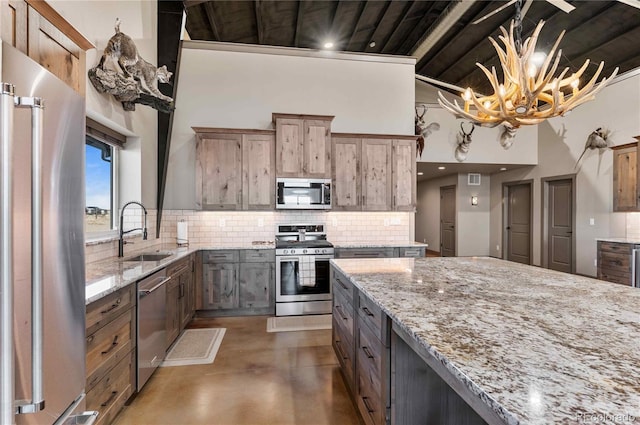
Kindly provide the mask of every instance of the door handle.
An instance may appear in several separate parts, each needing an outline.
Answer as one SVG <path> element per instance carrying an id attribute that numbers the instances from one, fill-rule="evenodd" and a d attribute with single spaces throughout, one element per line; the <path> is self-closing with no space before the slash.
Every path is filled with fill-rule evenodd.
<path id="1" fill-rule="evenodd" d="M 507 230 L 511 230 L 511 226 L 507 226 L 506 229 Z"/>

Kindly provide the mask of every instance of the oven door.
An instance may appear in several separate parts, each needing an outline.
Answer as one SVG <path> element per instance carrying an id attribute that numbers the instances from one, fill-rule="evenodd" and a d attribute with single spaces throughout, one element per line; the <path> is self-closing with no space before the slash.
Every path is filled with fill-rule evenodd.
<path id="1" fill-rule="evenodd" d="M 329 260 L 334 257 L 330 255 L 323 256 L 304 255 L 300 256 L 276 256 L 276 302 L 310 301 L 317 300 L 327 300 L 331 299 L 330 269 L 329 264 Z"/>

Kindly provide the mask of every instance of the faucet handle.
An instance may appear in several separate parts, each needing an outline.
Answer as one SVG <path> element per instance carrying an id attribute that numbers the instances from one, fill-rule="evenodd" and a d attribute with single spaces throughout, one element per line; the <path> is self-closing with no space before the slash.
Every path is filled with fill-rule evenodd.
<path id="1" fill-rule="evenodd" d="M 147 227 L 143 228 L 143 240 L 147 240 L 148 233 L 147 232 L 147 228 L 145 228 Z"/>

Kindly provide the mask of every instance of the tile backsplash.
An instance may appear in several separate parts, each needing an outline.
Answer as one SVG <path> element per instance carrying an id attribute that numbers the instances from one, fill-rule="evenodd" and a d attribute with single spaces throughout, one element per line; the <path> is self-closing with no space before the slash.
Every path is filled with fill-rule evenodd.
<path id="1" fill-rule="evenodd" d="M 413 240 L 414 212 L 347 212 L 275 211 L 234 211 L 224 212 L 181 210 L 164 210 L 160 235 L 165 243 L 176 243 L 177 231 L 177 222 L 183 220 L 188 223 L 188 237 L 190 243 L 203 244 L 228 244 L 233 243 L 248 244 L 254 241 L 273 241 L 277 225 L 288 223 L 301 223 L 324 224 L 328 240 L 335 244 L 355 241 L 370 242 L 378 241 L 395 242 L 405 242 Z"/>
<path id="2" fill-rule="evenodd" d="M 625 213 L 626 219 L 626 237 L 632 239 L 640 239 L 640 213 Z"/>

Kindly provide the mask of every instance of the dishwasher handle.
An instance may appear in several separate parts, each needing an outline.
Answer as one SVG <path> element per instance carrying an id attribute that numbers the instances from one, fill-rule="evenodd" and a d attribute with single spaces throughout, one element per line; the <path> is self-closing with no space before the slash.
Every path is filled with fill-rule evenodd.
<path id="1" fill-rule="evenodd" d="M 158 289 L 167 282 L 171 280 L 171 276 L 167 277 L 162 276 L 157 279 L 162 279 L 159 283 L 149 289 L 139 289 L 138 292 L 139 298 L 142 298 L 150 294 Z"/>

